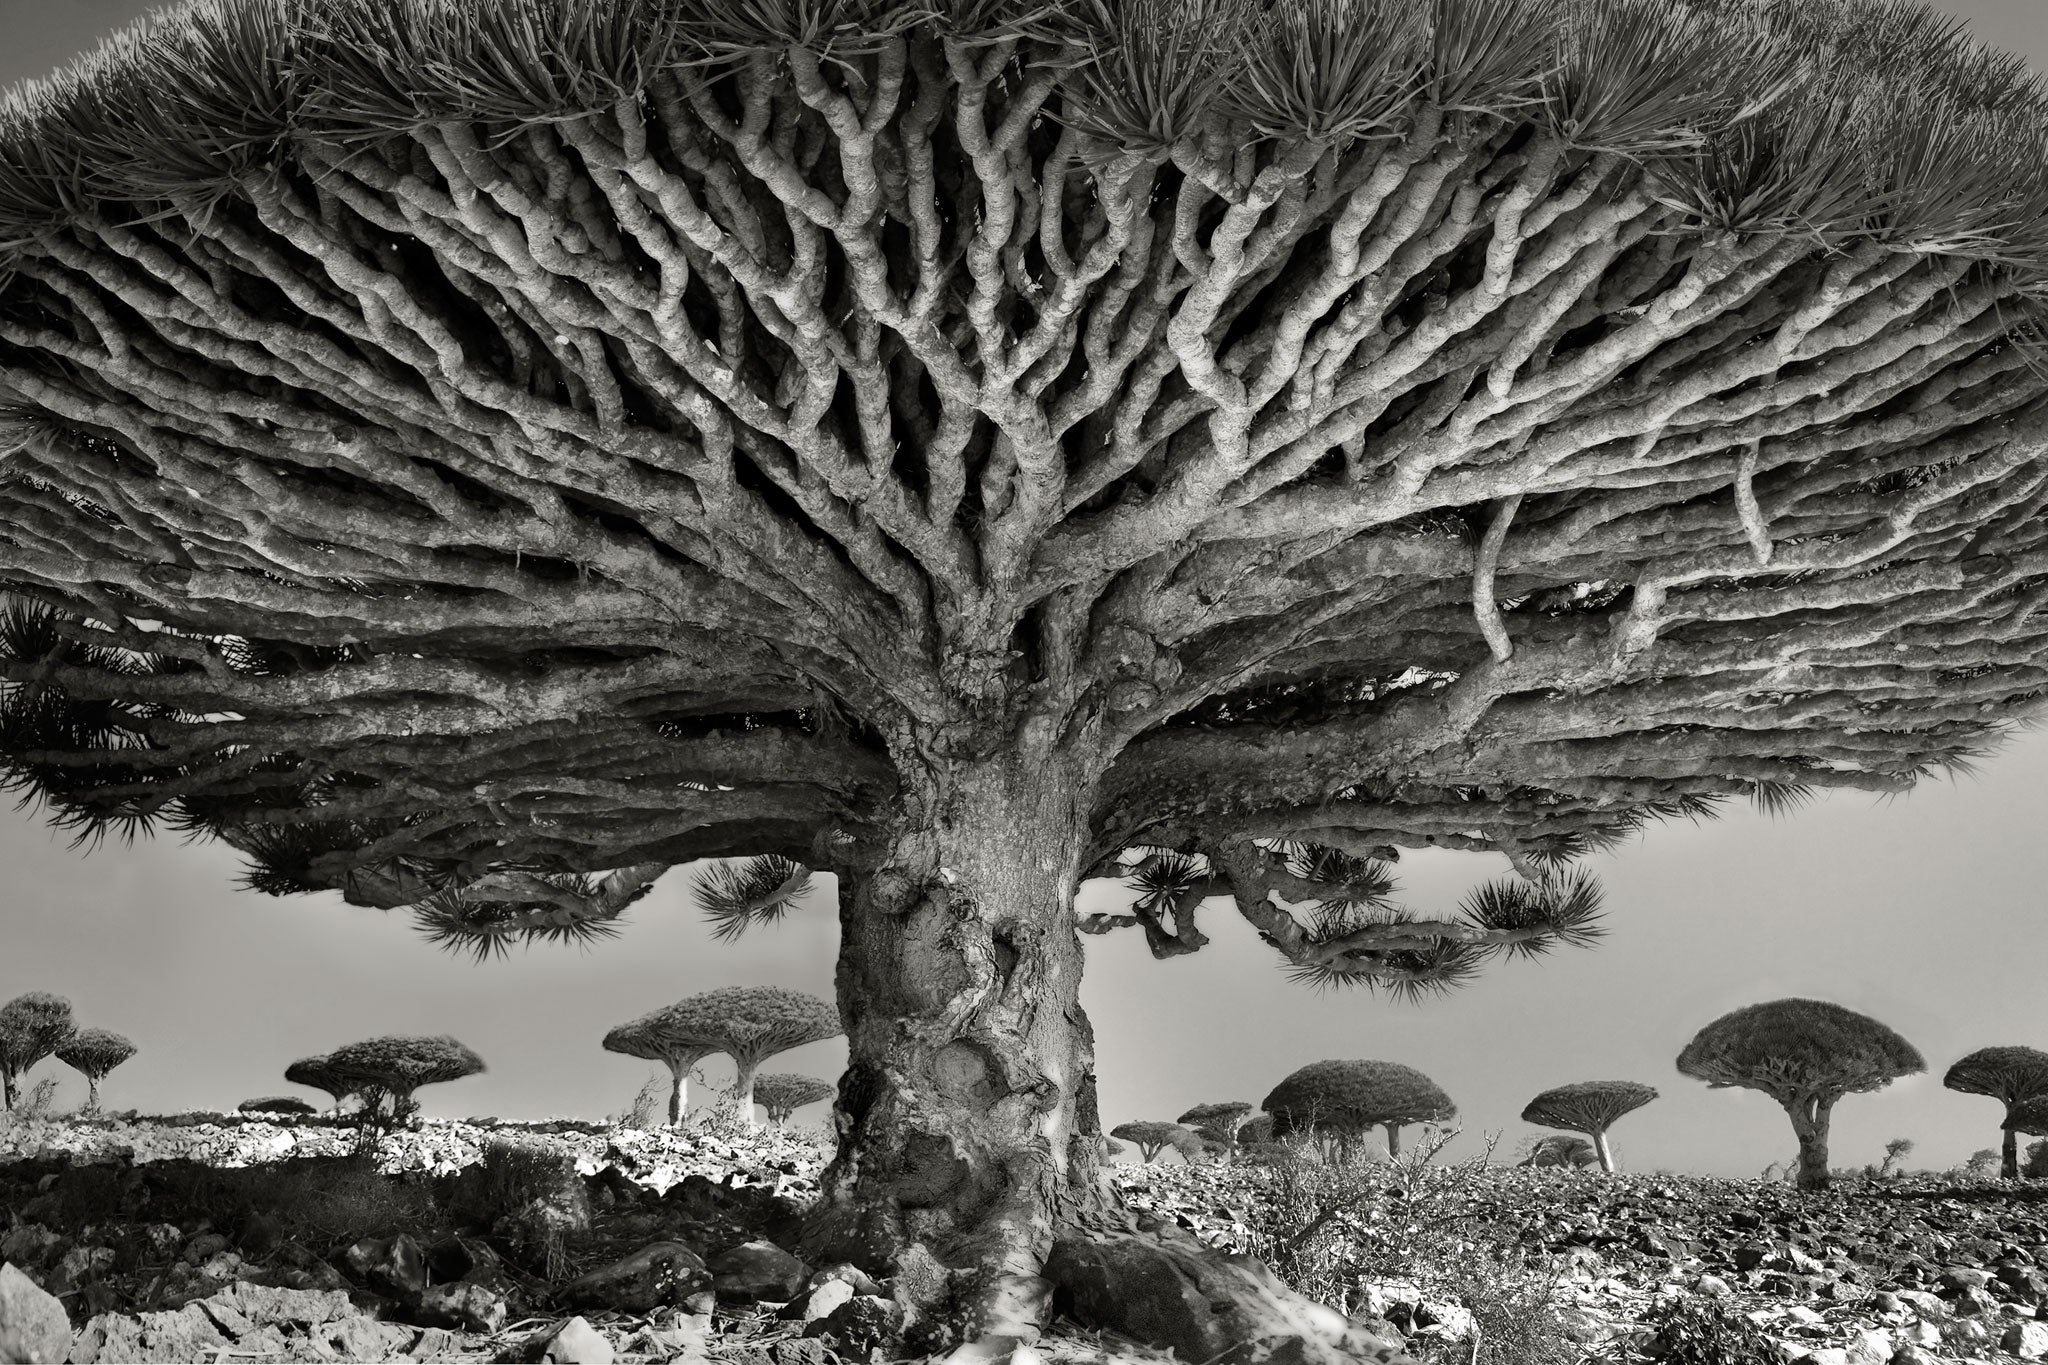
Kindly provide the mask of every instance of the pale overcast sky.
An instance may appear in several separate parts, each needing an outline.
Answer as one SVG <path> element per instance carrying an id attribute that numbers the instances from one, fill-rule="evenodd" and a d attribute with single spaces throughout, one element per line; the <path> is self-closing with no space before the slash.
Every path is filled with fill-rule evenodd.
<path id="1" fill-rule="evenodd" d="M 2048 787 L 2048 733 L 2024 734 L 1972 780 L 1930 783 L 1903 800 L 1842 793 L 1778 822 L 1741 810 L 1714 824 L 1666 826 L 1594 865 L 1608 887 L 1610 936 L 1598 949 L 1502 965 L 1461 994 L 1415 1008 L 1358 993 L 1315 995 L 1289 985 L 1271 954 L 1222 902 L 1204 912 L 1210 946 L 1194 956 L 1155 963 L 1134 931 L 1089 940 L 1083 999 L 1095 1023 L 1104 1125 L 1172 1116 L 1201 1101 L 1261 1098 L 1287 1071 L 1322 1058 L 1382 1058 L 1420 1067 L 1460 1103 L 1466 1132 L 1452 1152 L 1471 1152 L 1483 1130 L 1501 1130 L 1504 1149 L 1537 1132 L 1516 1115 L 1538 1090 L 1585 1079 L 1636 1079 L 1664 1096 L 1617 1126 L 1614 1143 L 1624 1166 L 1750 1176 L 1795 1148 L 1783 1113 L 1754 1091 L 1713 1091 L 1674 1072 L 1673 1058 L 1698 1027 L 1734 1007 L 1795 994 L 1830 999 L 1888 1022 L 1926 1054 L 1930 1073 L 1842 1103 L 1834 1122 L 1835 1164 L 1874 1162 L 1893 1136 L 1917 1142 L 1908 1165 L 1947 1165 L 1997 1141 L 1996 1103 L 1941 1090 L 1939 1075 L 1960 1054 L 1995 1043 L 2048 1047 L 2041 964 L 2048 963 L 2048 845 L 2039 827 Z M 609 1026 L 684 995 L 726 984 L 773 984 L 830 996 L 837 931 L 827 896 L 779 929 L 724 946 L 709 938 L 674 871 L 636 908 L 622 938 L 588 951 L 536 949 L 485 967 L 443 954 L 416 936 L 406 916 L 344 906 L 336 896 L 271 899 L 233 889 L 240 862 L 228 849 L 160 840 L 82 854 L 23 814 L 0 809 L 0 1000 L 36 988 L 69 996 L 80 1022 L 126 1033 L 141 1051 L 103 1084 L 107 1104 L 163 1113 L 287 1091 L 280 1072 L 293 1059 L 378 1033 L 456 1033 L 489 1062 L 488 1074 L 422 1093 L 429 1114 L 600 1116 L 624 1108 L 650 1067 L 598 1048 Z M 42 73 L 149 6 L 128 0 L 0 0 L 0 84 Z M 1942 0 L 1988 40 L 2048 61 L 2048 25 L 2035 0 Z M 1504 870 L 1493 856 L 1433 854 L 1403 861 L 1404 891 L 1417 908 L 1448 910 L 1468 885 Z M 768 1065 L 833 1079 L 845 1060 L 841 1040 L 786 1053 Z M 52 1061 L 34 1073 L 62 1075 L 67 1099 L 83 1099 L 83 1080 Z"/>

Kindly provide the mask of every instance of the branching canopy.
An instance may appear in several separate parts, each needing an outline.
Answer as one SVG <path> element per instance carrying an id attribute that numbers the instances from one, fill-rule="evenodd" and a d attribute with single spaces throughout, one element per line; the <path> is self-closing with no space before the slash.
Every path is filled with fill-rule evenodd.
<path id="1" fill-rule="evenodd" d="M 725 987 L 691 996 L 659 1013 L 666 1036 L 694 1040 L 733 1057 L 742 1070 L 748 1070 L 766 1058 L 803 1045 L 838 1036 L 843 1030 L 836 1007 L 812 995 L 774 987 Z"/>
<path id="2" fill-rule="evenodd" d="M 74 1033 L 54 1050 L 55 1057 L 96 1082 L 136 1053 L 136 1046 L 123 1035 L 103 1028 L 86 1028 Z"/>
<path id="3" fill-rule="evenodd" d="M 2024 1046 L 1998 1046 L 1980 1049 L 1957 1060 L 1943 1076 L 1942 1086 L 1954 1091 L 1988 1096 L 2001 1102 L 2009 1113 L 2019 1104 L 2039 1096 L 2048 1096 L 2048 1052 Z"/>
<path id="4" fill-rule="evenodd" d="M 1138 1146 L 1143 1160 L 1148 1163 L 1169 1146 L 1180 1152 L 1184 1160 L 1192 1163 L 1202 1150 L 1202 1137 L 1184 1124 L 1153 1121 L 1132 1121 L 1111 1129 L 1110 1137 L 1127 1141 Z"/>
<path id="5" fill-rule="evenodd" d="M 2044 687 L 2048 385 L 2039 351 L 2048 251 L 2048 101 L 2026 68 L 1916 5 L 1785 0 L 997 0 L 731 5 L 718 0 L 191 0 L 0 103 L 0 585 L 0 749 L 10 781 L 84 836 L 161 827 L 222 839 L 248 856 L 250 886 L 413 908 L 425 933 L 465 952 L 603 933 L 665 867 L 736 855 L 857 873 L 883 859 L 900 790 L 936 758 L 1034 738 L 1077 755 L 1097 876 L 1159 852 L 1129 916 L 1162 955 L 1201 946 L 1185 872 L 1210 868 L 1271 945 L 1307 977 L 1413 989 L 1468 977 L 1480 952 L 1583 938 L 1589 899 L 1558 865 L 1734 796 L 1783 810 L 1818 788 L 1899 791 L 1988 750 Z M 1395 922 L 1355 867 L 1416 845 L 1495 851 L 1533 881 L 1471 907 L 1476 923 Z M 1314 925 L 1282 907 L 1313 882 Z"/>
<path id="6" fill-rule="evenodd" d="M 1562 1167 L 1582 1168 L 1601 1164 L 1598 1151 L 1590 1140 L 1575 1133 L 1558 1133 L 1538 1139 L 1518 1166 L 1539 1168 Z"/>
<path id="7" fill-rule="evenodd" d="M 1680 1053 L 1676 1065 L 1681 1074 L 1707 1082 L 1712 1088 L 1741 1087 L 1760 1090 L 1787 1106 L 1833 1103 L 1844 1094 L 1876 1091 L 1900 1076 L 1925 1071 L 1925 1061 L 1917 1049 L 1881 1022 L 1829 1002 L 1795 998 L 1749 1006 L 1733 1011 L 1702 1028 Z"/>
<path id="8" fill-rule="evenodd" d="M 349 1096 L 375 1088 L 371 1084 L 353 1076 L 345 1076 L 332 1067 L 328 1056 L 317 1056 L 297 1060 L 285 1069 L 284 1077 L 288 1082 L 324 1091 L 338 1103 Z"/>
<path id="9" fill-rule="evenodd" d="M 677 1073 L 687 1072 L 696 1062 L 721 1050 L 716 1044 L 689 1037 L 678 1030 L 677 1006 L 668 1006 L 609 1029 L 601 1043 L 605 1050 L 664 1063 Z"/>
<path id="10" fill-rule="evenodd" d="M 238 1112 L 249 1113 L 301 1114 L 316 1113 L 315 1107 L 300 1098 L 284 1096 L 256 1098 L 242 1102 L 237 1107 Z"/>
<path id="11" fill-rule="evenodd" d="M 1654 1087 L 1629 1081 L 1597 1081 L 1570 1084 L 1542 1092 L 1526 1105 L 1520 1116 L 1526 1122 L 1591 1134 L 1604 1132 L 1623 1116 L 1657 1098 L 1659 1093 Z"/>
<path id="12" fill-rule="evenodd" d="M 2016 1132 L 2034 1136 L 2048 1136 L 2048 1096 L 2037 1096 L 2014 1105 L 2008 1112 L 2003 1126 Z M 2033 1155 L 2031 1148 L 2028 1156 Z"/>

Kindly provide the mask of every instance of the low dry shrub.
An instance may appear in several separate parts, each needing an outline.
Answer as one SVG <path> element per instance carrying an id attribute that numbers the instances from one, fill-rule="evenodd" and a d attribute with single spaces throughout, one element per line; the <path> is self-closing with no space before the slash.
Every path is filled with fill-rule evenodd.
<path id="1" fill-rule="evenodd" d="M 1746 1316 L 1715 1299 L 1671 1299 L 1652 1309 L 1642 1324 L 1656 1332 L 1649 1345 L 1662 1365 L 1779 1365 L 1783 1359 L 1774 1340 Z"/>
<path id="2" fill-rule="evenodd" d="M 553 1279 L 566 1268 L 566 1239 L 589 1230 L 591 1215 L 588 1191 L 572 1157 L 559 1146 L 540 1137 L 494 1136 L 485 1143 L 481 1161 L 439 1181 L 438 1194 L 443 1208 L 452 1219 L 504 1239 L 527 1268 Z"/>
<path id="3" fill-rule="evenodd" d="M 1408 1153 L 1334 1159 L 1309 1139 L 1291 1139 L 1264 1159 L 1268 1174 L 1249 1212 L 1248 1251 L 1266 1261 L 1291 1288 L 1350 1315 L 1369 1313 L 1368 1285 L 1408 1281 L 1430 1302 L 1460 1304 L 1473 1314 L 1477 1340 L 1413 1343 L 1423 1359 L 1457 1360 L 1458 1365 L 1572 1365 L 1579 1353 L 1565 1332 L 1555 1301 L 1562 1264 L 1529 1259 L 1521 1248 L 1524 1225 L 1493 1193 L 1496 1170 L 1489 1163 L 1498 1135 L 1489 1135 L 1482 1152 L 1466 1161 L 1439 1164 L 1436 1159 L 1458 1131 L 1432 1131 Z"/>

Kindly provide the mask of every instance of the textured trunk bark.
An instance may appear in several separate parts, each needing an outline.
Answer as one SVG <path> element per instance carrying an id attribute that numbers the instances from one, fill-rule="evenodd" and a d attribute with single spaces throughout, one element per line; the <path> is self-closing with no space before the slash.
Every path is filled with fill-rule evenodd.
<path id="1" fill-rule="evenodd" d="M 2018 1161 L 2017 1134 L 2015 1128 L 2003 1127 L 2002 1132 L 2001 1155 L 2001 1175 L 2004 1180 L 2017 1180 L 2019 1172 Z"/>
<path id="2" fill-rule="evenodd" d="M 1612 1174 L 1615 1168 L 1606 1132 L 1602 1130 L 1593 1132 L 1591 1136 L 1603 1171 Z"/>
<path id="3" fill-rule="evenodd" d="M 1785 1105 L 1792 1122 L 1798 1142 L 1798 1162 L 1797 1187 L 1803 1190 L 1822 1190 L 1828 1188 L 1830 1181 L 1828 1162 L 1828 1131 L 1831 1105 L 1813 1099 L 1799 1099 Z"/>
<path id="4" fill-rule="evenodd" d="M 688 1078 L 685 1069 L 672 1059 L 666 1063 L 672 1074 L 672 1086 L 668 1104 L 668 1126 L 673 1127 L 679 1124 L 686 1107 Z"/>
<path id="5" fill-rule="evenodd" d="M 1384 1124 L 1388 1151 L 1390 1157 L 1398 1157 L 1400 1150 L 1400 1132 L 1402 1125 L 1397 1123 Z"/>
<path id="6" fill-rule="evenodd" d="M 734 1117 L 744 1127 L 750 1129 L 755 1127 L 754 1106 L 754 1090 L 756 1078 L 762 1057 L 741 1056 L 735 1059 L 737 1068 L 734 1089 Z"/>
<path id="7" fill-rule="evenodd" d="M 9 1112 L 13 1111 L 16 1101 L 16 1076 L 11 1072 L 0 1073 L 0 1098 L 4 1098 L 4 1109 Z"/>
<path id="8" fill-rule="evenodd" d="M 1094 1093 L 1092 1033 L 1077 1001 L 1083 956 L 1072 911 L 1093 776 L 1079 763 L 996 756 L 944 766 L 906 783 L 905 826 L 875 873 L 845 881 L 836 990 L 850 1052 L 834 1113 L 841 1140 L 805 1241 L 818 1251 L 894 1275 L 906 1310 L 906 1346 L 929 1352 L 969 1338 L 1031 1338 L 1048 1310 L 1050 1285 L 1038 1273 L 1059 1227 L 1130 1225 L 1104 1175 Z"/>

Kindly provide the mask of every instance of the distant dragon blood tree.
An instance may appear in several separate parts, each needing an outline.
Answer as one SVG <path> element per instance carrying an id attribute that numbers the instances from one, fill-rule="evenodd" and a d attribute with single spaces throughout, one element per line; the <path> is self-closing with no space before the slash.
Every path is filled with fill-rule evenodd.
<path id="1" fill-rule="evenodd" d="M 86 1077 L 89 1089 L 86 1112 L 97 1112 L 99 1107 L 98 1085 L 107 1074 L 133 1056 L 137 1050 L 133 1042 L 121 1034 L 102 1028 L 85 1028 L 77 1031 L 55 1049 L 54 1056 Z"/>
<path id="2" fill-rule="evenodd" d="M 1954 1062 L 1943 1077 L 1943 1086 L 1954 1091 L 1983 1095 L 1999 1100 L 2006 1110 L 2001 1124 L 2000 1177 L 2009 1180 L 2019 1178 L 2019 1158 L 2016 1133 L 2011 1116 L 2029 1101 L 2048 1098 L 2048 1053 L 2030 1047 L 2013 1045 L 1982 1048 Z"/>
<path id="3" fill-rule="evenodd" d="M 1701 1028 L 1675 1059 L 1680 1074 L 1707 1082 L 1710 1088 L 1746 1088 L 1761 1091 L 1780 1104 L 1790 1119 L 1798 1145 L 1797 1184 L 1801 1190 L 1823 1190 L 1829 1185 L 1828 1146 L 1832 1109 L 1846 1094 L 1874 1092 L 1901 1076 L 1924 1071 L 1925 1059 L 1907 1040 L 1876 1019 L 1826 1001 L 1791 998 L 1736 1009 Z"/>
<path id="4" fill-rule="evenodd" d="M 1273 1117 L 1273 1137 L 1283 1138 L 1294 1132 L 1313 1133 L 1343 1149 L 1375 1127 L 1383 1127 L 1389 1156 L 1400 1154 L 1400 1129 L 1416 1123 L 1446 1123 L 1456 1119 L 1456 1106 L 1435 1082 L 1415 1068 L 1396 1063 L 1371 1060 L 1325 1060 L 1303 1066 L 1282 1080 L 1261 1103 L 1261 1108 Z"/>
<path id="5" fill-rule="evenodd" d="M 0 1006 L 0 1099 L 9 1112 L 15 1107 L 21 1076 L 40 1061 L 48 1057 L 77 1032 L 69 1001 L 52 993 L 36 991 L 17 996 Z"/>
<path id="6" fill-rule="evenodd" d="M 355 1084 L 366 1097 L 389 1095 L 391 1103 L 390 1118 L 397 1123 L 410 1122 L 420 1111 L 413 1092 L 422 1085 L 442 1083 L 481 1073 L 487 1068 L 473 1051 L 452 1037 L 444 1036 L 384 1036 L 346 1045 L 324 1056 L 323 1064 L 337 1079 Z M 368 1098 L 365 1113 L 375 1113 L 376 1098 Z"/>
<path id="7" fill-rule="evenodd" d="M 758 1076 L 755 1081 L 754 1098 L 766 1111 L 771 1121 L 782 1128 L 797 1108 L 835 1097 L 837 1092 L 834 1085 L 817 1078 L 797 1073 L 769 1073 Z"/>
<path id="8" fill-rule="evenodd" d="M 1084 878 L 1134 875 L 1136 902 L 1083 928 L 1140 927 L 1159 956 L 1199 948 L 1198 905 L 1221 893 L 1303 977 L 1407 990 L 1456 983 L 1489 955 L 1586 938 L 1597 897 L 1564 863 L 1732 795 L 1784 807 L 1815 787 L 1895 791 L 1984 751 L 2043 685 L 2048 391 L 2038 340 L 2048 229 L 2044 99 L 2025 70 L 1912 5 L 1794 0 L 606 0 L 207 0 L 153 19 L 0 108 L 0 578 L 15 594 L 0 631 L 0 743 L 14 781 L 82 833 L 168 824 L 242 849 L 254 888 L 413 908 L 430 934 L 484 958 L 512 942 L 606 934 L 667 867 L 720 856 L 778 859 L 723 899 L 734 924 L 778 914 L 804 870 L 838 878 L 846 1069 L 816 1239 L 874 1266 L 936 1259 L 911 1322 L 925 1338 L 1029 1335 L 1054 1242 L 1130 1236 L 1101 1160 L 1073 902 Z M 1424 844 L 1504 854 L 1525 880 L 1490 885 L 1457 918 L 1410 918 L 1387 902 L 1386 860 Z"/>
<path id="9" fill-rule="evenodd" d="M 701 1060 L 719 1051 L 717 1044 L 677 1034 L 673 1025 L 676 1006 L 669 1006 L 616 1026 L 607 1032 L 601 1043 L 604 1050 L 661 1062 L 669 1069 L 672 1081 L 667 1110 L 667 1122 L 671 1127 L 680 1123 L 688 1105 L 688 1082 L 691 1069 Z"/>
<path id="10" fill-rule="evenodd" d="M 1577 1131 L 1589 1135 L 1603 1171 L 1611 1174 L 1615 1168 L 1606 1130 L 1622 1117 L 1659 1097 L 1656 1089 L 1647 1085 L 1628 1081 L 1576 1082 L 1540 1093 L 1526 1105 L 1520 1116 L 1526 1122 Z"/>

